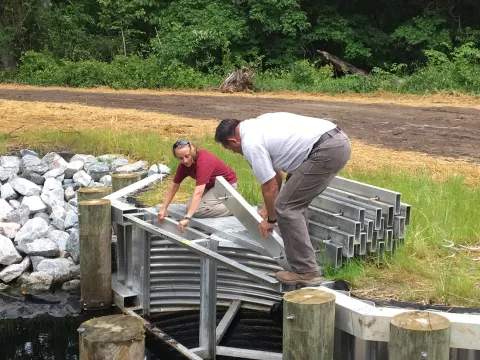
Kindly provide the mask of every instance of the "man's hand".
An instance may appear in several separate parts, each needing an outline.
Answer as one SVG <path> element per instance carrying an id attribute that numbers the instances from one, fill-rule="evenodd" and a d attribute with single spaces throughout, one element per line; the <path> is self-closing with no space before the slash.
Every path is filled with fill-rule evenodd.
<path id="1" fill-rule="evenodd" d="M 187 227 L 190 221 L 191 220 L 185 219 L 184 219 L 180 221 L 179 220 L 178 227 L 179 232 L 183 233 L 184 232 L 184 228 Z"/>
<path id="2" fill-rule="evenodd" d="M 265 218 L 259 225 L 259 231 L 262 237 L 266 239 L 269 237 L 269 231 L 270 231 L 274 228 L 274 224 L 269 224 Z"/>
<path id="3" fill-rule="evenodd" d="M 164 218 L 168 216 L 168 212 L 167 210 L 162 208 L 163 209 L 159 212 L 157 216 L 158 216 L 158 220 L 160 224 L 162 224 L 164 219 Z"/>
<path id="4" fill-rule="evenodd" d="M 268 213 L 266 208 L 264 204 L 260 210 L 258 210 L 258 213 L 264 220 L 267 219 Z"/>

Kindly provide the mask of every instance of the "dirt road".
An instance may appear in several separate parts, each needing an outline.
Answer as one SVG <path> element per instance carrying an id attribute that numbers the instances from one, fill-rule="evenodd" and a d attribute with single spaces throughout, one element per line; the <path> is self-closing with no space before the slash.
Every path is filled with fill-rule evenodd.
<path id="1" fill-rule="evenodd" d="M 417 151 L 439 156 L 468 157 L 480 162 L 480 110 L 468 108 L 448 107 L 417 107 L 383 104 L 362 104 L 313 100 L 277 99 L 268 98 L 231 96 L 225 97 L 186 95 L 146 95 L 148 94 L 82 92 L 55 90 L 30 90 L 0 89 L 0 99 L 30 101 L 75 103 L 93 106 L 146 110 L 202 119 L 216 119 L 231 118 L 244 119 L 258 116 L 263 113 L 285 111 L 306 115 L 331 119 L 341 126 L 350 137 L 356 138 L 368 143 L 400 150 Z"/>

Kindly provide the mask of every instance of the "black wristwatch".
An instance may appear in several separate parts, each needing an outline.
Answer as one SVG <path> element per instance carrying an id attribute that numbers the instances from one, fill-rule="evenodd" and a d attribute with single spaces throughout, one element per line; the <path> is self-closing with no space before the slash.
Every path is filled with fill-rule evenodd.
<path id="1" fill-rule="evenodd" d="M 191 219 L 191 217 L 186 216 L 183 218 L 190 221 Z"/>
<path id="2" fill-rule="evenodd" d="M 272 220 L 270 220 L 267 216 L 267 223 L 272 224 L 274 224 L 278 221 L 276 219 Z"/>

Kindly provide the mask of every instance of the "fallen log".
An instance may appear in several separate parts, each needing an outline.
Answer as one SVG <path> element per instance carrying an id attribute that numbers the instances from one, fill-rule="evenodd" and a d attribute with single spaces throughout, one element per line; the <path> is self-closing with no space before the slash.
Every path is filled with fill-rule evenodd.
<path id="1" fill-rule="evenodd" d="M 351 64 L 346 62 L 331 54 L 325 51 L 319 50 L 316 51 L 322 55 L 322 56 L 326 58 L 327 61 L 333 65 L 336 70 L 342 72 L 346 74 L 355 74 L 363 76 L 367 76 L 369 74 L 364 70 L 360 69 Z"/>

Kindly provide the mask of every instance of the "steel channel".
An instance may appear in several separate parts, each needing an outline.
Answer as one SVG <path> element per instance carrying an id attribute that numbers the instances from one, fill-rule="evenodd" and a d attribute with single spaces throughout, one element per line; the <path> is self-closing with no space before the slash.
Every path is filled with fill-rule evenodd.
<path id="1" fill-rule="evenodd" d="M 396 239 L 404 238 L 405 236 L 405 217 L 399 216 L 395 216 L 393 230 L 393 238 Z"/>
<path id="2" fill-rule="evenodd" d="M 404 217 L 405 217 L 405 224 L 406 226 L 410 225 L 411 211 L 411 205 L 405 203 L 401 203 L 400 211 L 400 215 Z"/>
<path id="3" fill-rule="evenodd" d="M 378 241 L 377 246 L 377 258 L 379 263 L 382 264 L 384 261 L 385 241 Z"/>
<path id="4" fill-rule="evenodd" d="M 319 196 L 313 199 L 310 206 L 323 210 L 336 214 L 340 214 L 344 217 L 348 218 L 355 221 L 363 222 L 365 218 L 365 209 L 353 205 L 346 202 L 342 201 L 323 195 L 319 195 Z"/>
<path id="5" fill-rule="evenodd" d="M 204 348 L 204 355 L 206 359 L 216 359 L 216 312 L 217 280 L 217 265 L 215 260 L 207 257 L 201 257 L 200 262 L 200 308 L 199 341 L 199 347 Z M 210 240 L 207 244 L 206 248 L 212 252 L 216 252 L 218 243 L 214 240 Z M 177 296 L 176 291 L 174 294 L 170 294 L 170 296 Z"/>
<path id="6" fill-rule="evenodd" d="M 371 199 L 354 194 L 348 192 L 333 188 L 328 187 L 323 194 L 329 196 L 329 194 L 333 195 L 337 195 L 339 197 L 347 198 L 356 201 L 361 204 L 378 208 L 381 208 L 382 214 L 387 220 L 388 226 L 393 226 L 393 219 L 395 207 L 394 205 L 389 204 L 379 201 Z"/>
<path id="7" fill-rule="evenodd" d="M 331 227 L 338 227 L 338 230 L 354 235 L 356 241 L 360 240 L 361 223 L 357 221 L 352 220 L 342 216 L 334 215 L 333 213 L 313 207 L 308 207 L 308 215 L 309 219 L 318 223 Z"/>
<path id="8" fill-rule="evenodd" d="M 377 239 L 380 240 L 384 239 L 385 233 L 385 223 L 383 217 L 381 221 L 381 226 L 379 230 L 377 230 Z"/>
<path id="9" fill-rule="evenodd" d="M 216 345 L 219 345 L 223 337 L 227 331 L 230 325 L 234 319 L 241 307 L 242 302 L 238 300 L 234 300 L 229 308 L 218 325 L 216 329 Z"/>
<path id="10" fill-rule="evenodd" d="M 393 241 L 393 230 L 391 229 L 386 229 L 385 234 L 385 247 L 386 251 L 392 251 Z"/>
<path id="11" fill-rule="evenodd" d="M 361 233 L 360 242 L 360 246 L 359 255 L 365 255 L 366 253 L 367 235 L 367 234 L 363 232 Z"/>
<path id="12" fill-rule="evenodd" d="M 149 314 L 150 308 L 150 234 L 139 226 L 133 227 L 132 246 L 132 280 L 131 289 L 138 294 L 141 305 L 145 314 Z"/>
<path id="13" fill-rule="evenodd" d="M 374 222 L 371 220 L 366 219 L 364 223 L 365 226 L 364 227 L 363 231 L 366 232 L 367 236 L 367 242 L 371 242 L 372 240 L 374 229 Z"/>
<path id="14" fill-rule="evenodd" d="M 313 221 L 309 221 L 309 233 L 318 238 L 322 240 L 330 240 L 334 243 L 343 247 L 343 255 L 349 257 L 353 256 L 353 252 L 354 236 L 350 234 L 337 230 L 332 229 L 320 224 Z"/>
<path id="15" fill-rule="evenodd" d="M 117 231 L 116 230 L 117 238 L 117 281 L 124 285 L 126 284 L 127 264 L 126 256 L 127 256 L 125 236 L 125 227 L 116 223 Z"/>
<path id="16" fill-rule="evenodd" d="M 326 241 L 325 244 L 325 252 L 327 261 L 329 261 L 330 266 L 331 266 L 336 269 L 340 268 L 342 265 L 343 256 L 342 255 L 343 247 L 330 241 Z"/>
<path id="17" fill-rule="evenodd" d="M 382 188 L 367 184 L 344 178 L 336 176 L 329 184 L 330 187 L 345 191 L 365 197 L 370 198 L 379 198 L 376 200 L 385 203 L 394 205 L 394 215 L 398 215 L 400 212 L 401 194 L 397 192 Z"/>

